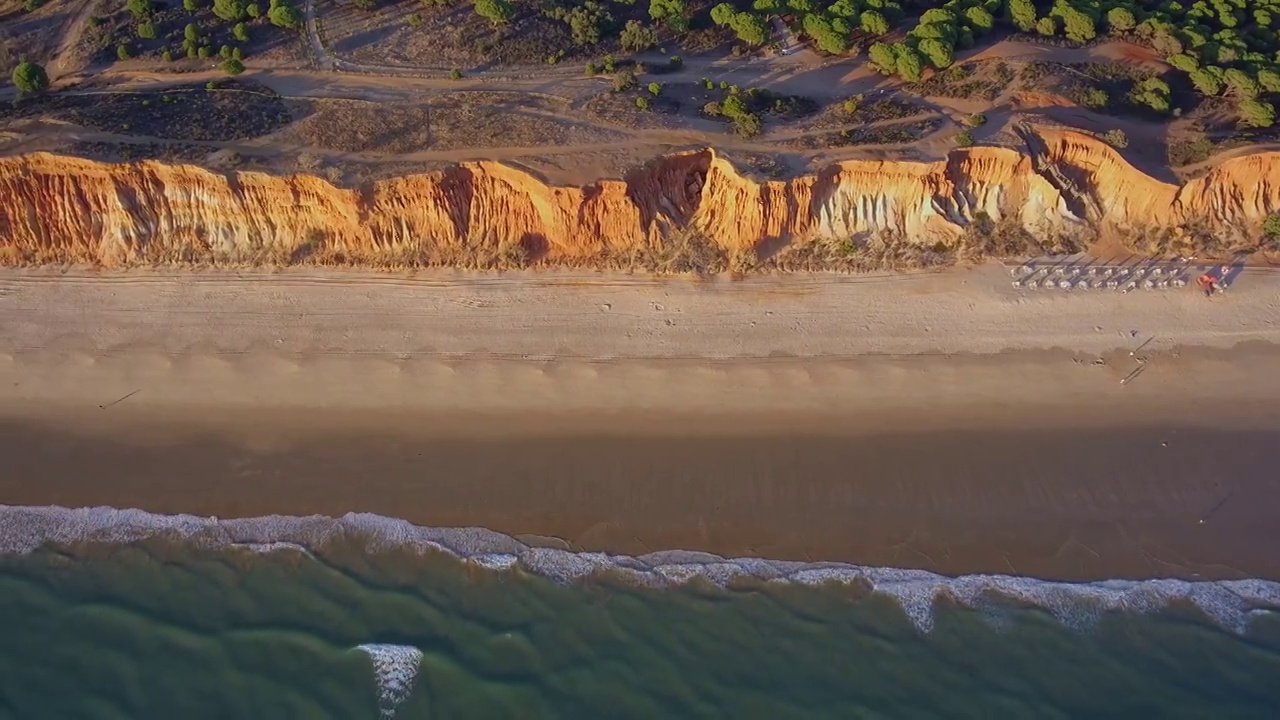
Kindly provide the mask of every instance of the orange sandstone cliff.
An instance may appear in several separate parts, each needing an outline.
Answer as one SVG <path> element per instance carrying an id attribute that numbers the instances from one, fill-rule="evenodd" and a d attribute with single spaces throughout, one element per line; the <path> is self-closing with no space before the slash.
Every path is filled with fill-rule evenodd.
<path id="1" fill-rule="evenodd" d="M 956 150 L 938 162 L 847 161 L 806 176 L 780 181 L 753 180 L 710 150 L 662 157 L 616 180 L 602 180 L 585 187 L 554 187 L 527 173 L 493 162 L 462 163 L 446 170 L 379 181 L 348 190 L 313 176 L 275 176 L 257 172 L 218 173 L 192 166 L 147 161 L 117 165 L 40 153 L 0 159 L 0 262 L 88 262 L 110 266 L 149 262 L 299 262 L 317 253 L 348 262 L 416 261 L 460 265 L 469 254 L 514 247 L 551 263 L 582 264 L 658 246 L 677 233 L 696 231 L 729 252 L 756 245 L 820 237 L 853 238 L 888 230 L 906 241 L 933 244 L 957 236 L 978 216 L 1013 221 L 1034 232 L 1070 233 L 1086 229 L 1124 230 L 1197 224 L 1255 232 L 1266 215 L 1280 209 L 1280 153 L 1264 153 L 1227 161 L 1205 176 L 1180 186 L 1156 180 L 1132 167 L 1107 145 L 1077 132 L 1025 132 L 1025 149 L 984 147 Z"/>

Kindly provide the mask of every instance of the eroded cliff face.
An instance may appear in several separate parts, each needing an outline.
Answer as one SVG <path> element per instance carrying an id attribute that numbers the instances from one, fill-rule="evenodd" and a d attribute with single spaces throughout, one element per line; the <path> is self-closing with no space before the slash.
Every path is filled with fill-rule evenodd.
<path id="1" fill-rule="evenodd" d="M 313 257 L 345 262 L 466 264 L 468 258 L 510 251 L 550 263 L 583 264 L 660 247 L 679 233 L 698 232 L 729 253 L 748 247 L 817 237 L 858 238 L 887 230 L 908 243 L 934 244 L 958 237 L 980 214 L 1017 223 L 1034 232 L 1070 233 L 1089 228 L 1122 230 L 1200 224 L 1254 231 L 1267 214 L 1280 208 L 1280 153 L 1265 153 L 1227 161 L 1206 176 L 1179 187 L 1141 174 L 1104 143 L 1077 133 L 1048 131 L 1026 136 L 1026 149 L 976 148 L 957 150 L 939 162 L 850 161 L 786 181 L 761 181 L 744 174 L 710 150 L 660 158 L 618 180 L 603 180 L 585 187 L 555 187 L 521 171 L 491 162 L 464 163 L 443 171 L 395 178 L 354 189 L 337 188 L 317 176 L 274 176 L 256 172 L 216 173 L 193 166 L 147 162 L 111 164 L 41 153 L 0 159 L 0 262 L 88 262 L 111 266 L 148 262 L 301 262 Z"/>

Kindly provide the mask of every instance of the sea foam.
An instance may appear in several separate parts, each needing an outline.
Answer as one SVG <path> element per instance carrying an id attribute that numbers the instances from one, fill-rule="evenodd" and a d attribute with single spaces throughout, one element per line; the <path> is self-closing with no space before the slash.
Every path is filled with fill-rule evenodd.
<path id="1" fill-rule="evenodd" d="M 379 710 L 382 718 L 393 718 L 397 709 L 410 696 L 424 655 L 422 651 L 412 646 L 374 643 L 358 645 L 354 649 L 368 655 L 372 664 L 375 681 L 379 694 Z"/>
<path id="2" fill-rule="evenodd" d="M 817 563 L 745 558 L 728 559 L 702 552 L 666 551 L 636 557 L 532 547 L 506 535 L 481 528 L 432 528 L 374 514 L 350 513 L 339 518 L 276 516 L 241 519 L 154 514 L 135 509 L 0 506 L 0 554 L 27 554 L 46 544 L 97 542 L 124 544 L 158 536 L 176 536 L 198 546 L 217 548 L 240 546 L 259 552 L 309 552 L 332 542 L 363 543 L 367 552 L 407 549 L 444 552 L 496 571 L 518 568 L 563 583 L 606 572 L 652 588 L 679 585 L 697 578 L 720 585 L 744 579 L 803 584 L 832 582 L 866 584 L 876 593 L 893 598 L 917 627 L 926 633 L 933 628 L 936 602 L 944 599 L 982 611 L 1014 604 L 1040 607 L 1068 626 L 1086 630 L 1108 612 L 1151 613 L 1177 602 L 1189 602 L 1222 627 L 1243 634 L 1257 615 L 1280 610 L 1280 583 L 1265 580 L 1193 581 L 1171 579 L 1123 580 L 1071 583 L 1004 575 L 970 575 L 951 577 L 921 570 L 871 567 L 835 562 Z"/>

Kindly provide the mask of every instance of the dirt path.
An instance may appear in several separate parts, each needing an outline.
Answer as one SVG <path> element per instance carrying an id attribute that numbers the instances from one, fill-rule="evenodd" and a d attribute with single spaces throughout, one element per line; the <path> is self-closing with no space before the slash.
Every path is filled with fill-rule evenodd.
<path id="1" fill-rule="evenodd" d="M 67 25 L 61 38 L 53 60 L 49 65 L 48 74 L 51 81 L 55 81 L 70 72 L 68 65 L 68 56 L 79 43 L 85 29 L 97 5 L 97 0 L 83 0 L 83 4 L 80 10 L 72 16 Z"/>

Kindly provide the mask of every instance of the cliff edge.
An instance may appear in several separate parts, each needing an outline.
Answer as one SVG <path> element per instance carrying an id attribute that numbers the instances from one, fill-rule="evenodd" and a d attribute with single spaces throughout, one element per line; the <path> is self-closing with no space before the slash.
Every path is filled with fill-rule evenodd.
<path id="1" fill-rule="evenodd" d="M 163 262 L 206 263 L 302 263 L 481 265 L 506 257 L 570 265 L 603 264 L 607 259 L 651 251 L 682 235 L 695 234 L 723 253 L 823 238 L 850 241 L 887 232 L 902 243 L 946 247 L 980 219 L 1016 225 L 1034 234 L 1124 233 L 1198 226 L 1254 237 L 1267 215 L 1280 209 L 1280 153 L 1263 153 L 1226 161 L 1203 177 L 1178 187 L 1141 173 L 1102 141 L 1072 131 L 1024 131 L 1024 149 L 981 147 L 954 150 L 937 162 L 850 161 L 788 180 L 756 180 L 710 150 L 677 154 L 654 160 L 619 179 L 602 180 L 583 187 L 558 187 L 495 161 L 462 163 L 447 169 L 341 189 L 314 175 L 276 176 L 255 172 L 218 173 L 194 166 L 145 161 L 118 165 L 43 153 L 0 158 L 0 263 L 80 263 L 110 266 Z"/>

